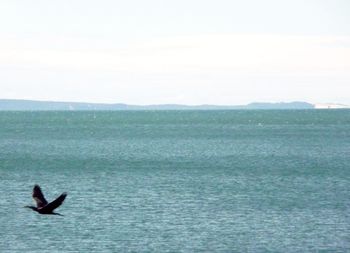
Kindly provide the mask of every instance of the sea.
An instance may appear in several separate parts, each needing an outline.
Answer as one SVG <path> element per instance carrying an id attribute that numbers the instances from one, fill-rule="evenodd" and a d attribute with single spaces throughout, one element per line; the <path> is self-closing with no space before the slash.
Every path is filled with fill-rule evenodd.
<path id="1" fill-rule="evenodd" d="M 350 252 L 350 110 L 224 110 L 220 111 L 66 111 L 0 112 L 0 252 L 225 252 Z M 40 185 L 46 198 L 50 202 L 64 192 L 68 194 L 64 203 L 55 210 L 64 216 L 41 215 L 23 206 L 34 204 L 32 190 L 35 183 Z"/>

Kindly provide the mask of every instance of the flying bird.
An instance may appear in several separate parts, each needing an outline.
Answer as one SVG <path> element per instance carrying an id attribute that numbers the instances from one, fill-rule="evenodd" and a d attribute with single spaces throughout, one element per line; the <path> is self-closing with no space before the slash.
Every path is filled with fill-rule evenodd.
<path id="1" fill-rule="evenodd" d="M 35 201 L 37 205 L 36 207 L 34 206 L 24 206 L 31 209 L 41 214 L 61 215 L 61 214 L 53 212 L 53 211 L 61 205 L 65 199 L 67 195 L 67 193 L 63 193 L 57 198 L 53 201 L 49 203 L 48 203 L 43 194 L 39 185 L 34 185 L 32 196 Z"/>

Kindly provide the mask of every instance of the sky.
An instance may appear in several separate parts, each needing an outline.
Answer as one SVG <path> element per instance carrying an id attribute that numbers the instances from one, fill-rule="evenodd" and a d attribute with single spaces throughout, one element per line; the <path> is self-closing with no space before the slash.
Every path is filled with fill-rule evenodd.
<path id="1" fill-rule="evenodd" d="M 280 102 L 303 101 L 314 103 L 335 103 L 350 104 L 350 0 L 196 0 L 130 0 L 126 1 L 112 0 L 64 0 L 58 1 L 36 0 L 29 1 L 17 0 L 0 0 L 0 98 L 109 103 L 122 103 L 142 105 L 153 104 L 180 104 L 197 105 L 201 104 L 238 105 L 253 102 Z"/>

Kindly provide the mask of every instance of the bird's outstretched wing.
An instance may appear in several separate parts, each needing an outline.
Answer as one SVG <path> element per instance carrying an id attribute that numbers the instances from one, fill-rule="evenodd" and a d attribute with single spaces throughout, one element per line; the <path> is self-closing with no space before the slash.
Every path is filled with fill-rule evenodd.
<path id="1" fill-rule="evenodd" d="M 47 205 L 48 203 L 45 198 L 43 194 L 39 185 L 35 185 L 33 189 L 33 193 L 32 196 L 34 200 L 35 200 L 37 204 L 37 208 L 41 208 Z"/>
<path id="2" fill-rule="evenodd" d="M 48 204 L 42 208 L 41 209 L 42 211 L 47 212 L 51 212 L 62 204 L 65 199 L 67 195 L 67 193 L 62 193 L 60 196 L 53 201 Z"/>

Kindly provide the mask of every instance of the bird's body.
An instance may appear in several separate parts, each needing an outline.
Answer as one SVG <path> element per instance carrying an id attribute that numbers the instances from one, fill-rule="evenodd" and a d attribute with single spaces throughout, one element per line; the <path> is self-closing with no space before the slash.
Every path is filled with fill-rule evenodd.
<path id="1" fill-rule="evenodd" d="M 43 214 L 61 215 L 61 214 L 53 212 L 53 211 L 61 205 L 65 199 L 67 195 L 66 193 L 63 193 L 57 198 L 53 201 L 49 203 L 46 200 L 43 194 L 39 185 L 35 185 L 33 189 L 33 191 L 32 196 L 35 201 L 37 205 L 36 207 L 34 206 L 25 206 L 41 214 Z"/>

